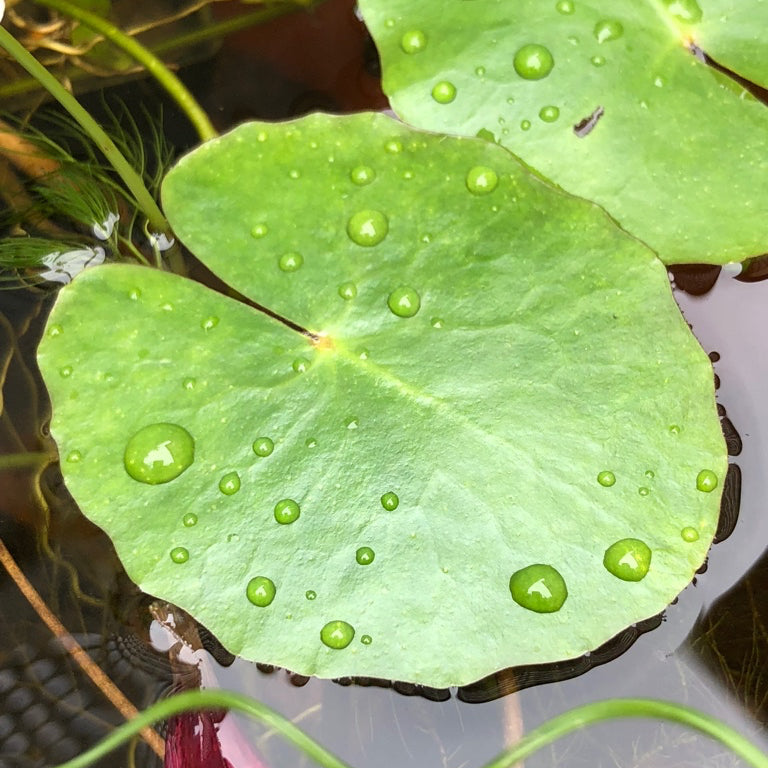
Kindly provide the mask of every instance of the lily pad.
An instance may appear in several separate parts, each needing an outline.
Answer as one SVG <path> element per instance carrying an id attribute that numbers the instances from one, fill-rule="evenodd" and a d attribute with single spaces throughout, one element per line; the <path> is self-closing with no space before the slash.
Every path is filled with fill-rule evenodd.
<path id="1" fill-rule="evenodd" d="M 652 3 L 633 0 L 520 0 L 514 3 L 387 0 L 360 0 L 360 7 L 381 53 L 384 87 L 396 112 L 411 124 L 427 129 L 472 136 L 480 134 L 503 145 L 563 188 L 602 204 L 623 227 L 654 248 L 666 263 L 738 261 L 768 251 L 765 222 L 768 211 L 764 144 L 768 128 L 768 109 L 732 79 L 704 63 L 704 53 L 758 85 L 768 86 L 768 54 L 754 30 L 768 28 L 768 4 L 755 0 L 661 0 Z"/>
<path id="2" fill-rule="evenodd" d="M 291 321 L 294 326 L 179 276 L 135 266 L 110 265 L 89 269 L 60 291 L 38 357 L 54 403 L 52 431 L 59 444 L 66 483 L 85 514 L 109 533 L 129 574 L 143 589 L 188 609 L 238 655 L 318 676 L 364 675 L 441 686 L 468 683 L 503 667 L 577 657 L 633 623 L 660 611 L 684 588 L 702 562 L 715 531 L 726 455 L 714 404 L 711 367 L 672 300 L 665 268 L 648 249 L 619 230 L 598 207 L 551 188 L 493 143 L 418 133 L 382 115 L 314 116 L 287 125 L 246 124 L 181 159 L 164 182 L 164 206 L 179 237 L 214 271 L 248 297 Z M 721 482 L 711 490 L 696 489 L 702 469 Z"/>

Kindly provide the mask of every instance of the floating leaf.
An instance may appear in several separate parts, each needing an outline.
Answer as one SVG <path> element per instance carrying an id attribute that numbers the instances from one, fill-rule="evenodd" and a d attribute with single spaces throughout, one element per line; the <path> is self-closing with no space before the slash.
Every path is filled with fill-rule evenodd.
<path id="1" fill-rule="evenodd" d="M 360 6 L 381 53 L 385 90 L 398 114 L 410 123 L 427 129 L 494 139 L 567 190 L 600 203 L 628 230 L 656 249 L 665 263 L 736 261 L 768 251 L 765 223 L 768 211 L 764 144 L 768 129 L 768 109 L 732 79 L 704 63 L 704 53 L 756 83 L 768 87 L 768 57 L 756 29 L 768 29 L 768 3 L 757 0 L 663 0 L 639 3 L 634 0 L 519 0 L 513 3 L 388 0 L 360 0 Z"/>
<path id="2" fill-rule="evenodd" d="M 484 141 L 420 134 L 379 114 L 343 118 L 315 116 L 287 125 L 247 124 L 183 157 L 164 183 L 164 204 L 177 234 L 209 267 L 244 294 L 311 332 L 306 333 L 189 280 L 141 267 L 109 265 L 88 270 L 61 291 L 38 356 L 55 405 L 52 429 L 60 448 L 66 482 L 82 510 L 110 534 L 130 575 L 144 590 L 180 605 L 209 627 L 230 651 L 306 674 L 392 678 L 439 686 L 468 683 L 506 666 L 560 660 L 591 650 L 628 625 L 659 612 L 682 590 L 704 559 L 716 527 L 720 493 L 696 490 L 702 469 L 723 479 L 727 460 L 714 406 L 711 366 L 673 303 L 664 266 L 646 248 L 616 228 L 599 208 L 552 188 L 532 175 L 505 150 Z M 648 567 L 643 579 L 617 578 L 603 566 L 607 551 L 622 575 Z"/>

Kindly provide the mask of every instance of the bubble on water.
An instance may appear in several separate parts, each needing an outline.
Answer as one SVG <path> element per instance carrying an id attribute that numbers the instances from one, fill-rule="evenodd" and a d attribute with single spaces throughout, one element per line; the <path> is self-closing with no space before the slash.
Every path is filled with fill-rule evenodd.
<path id="1" fill-rule="evenodd" d="M 550 105 L 541 108 L 539 112 L 539 118 L 543 121 L 549 123 L 555 122 L 559 118 L 560 112 L 559 108 L 556 106 Z"/>
<path id="2" fill-rule="evenodd" d="M 330 648 L 338 650 L 346 648 L 351 642 L 354 637 L 355 631 L 352 625 L 342 620 L 333 620 L 324 625 L 320 633 L 321 641 Z"/>
<path id="3" fill-rule="evenodd" d="M 213 329 L 218 325 L 220 321 L 219 317 L 215 316 L 209 316 L 201 321 L 201 328 L 207 331 Z"/>
<path id="4" fill-rule="evenodd" d="M 647 544 L 641 540 L 633 538 L 626 538 L 618 541 L 611 545 L 605 552 L 603 560 L 604 567 L 612 574 L 623 581 L 636 582 L 642 580 L 647 574 L 650 566 L 652 555 L 651 551 Z"/>
<path id="5" fill-rule="evenodd" d="M 375 553 L 373 549 L 369 547 L 365 546 L 357 549 L 356 554 L 356 562 L 361 565 L 369 565 L 374 561 L 375 557 Z"/>
<path id="6" fill-rule="evenodd" d="M 241 487 L 241 481 L 239 475 L 235 470 L 222 476 L 218 485 L 220 492 L 226 495 L 232 495 L 238 492 Z"/>
<path id="7" fill-rule="evenodd" d="M 170 558 L 174 563 L 181 564 L 186 563 L 189 559 L 189 551 L 184 547 L 179 546 L 171 549 L 169 553 Z"/>
<path id="8" fill-rule="evenodd" d="M 286 498 L 278 501 L 274 508 L 274 517 L 277 522 L 283 525 L 291 524 L 299 518 L 300 514 L 300 508 L 297 502 L 291 499 Z"/>
<path id="9" fill-rule="evenodd" d="M 704 469 L 699 472 L 696 479 L 696 488 L 700 491 L 708 493 L 714 491 L 718 484 L 718 479 L 716 474 L 712 470 Z"/>
<path id="10" fill-rule="evenodd" d="M 198 522 L 198 515 L 194 513 L 190 512 L 184 515 L 182 519 L 182 524 L 186 527 L 191 527 L 195 526 Z"/>
<path id="11" fill-rule="evenodd" d="M 615 474 L 611 471 L 605 470 L 598 473 L 597 478 L 597 482 L 601 485 L 605 487 L 609 487 L 614 485 L 616 481 Z"/>
<path id="12" fill-rule="evenodd" d="M 420 308 L 420 296 L 416 290 L 408 286 L 400 286 L 391 292 L 387 300 L 388 307 L 392 313 L 401 318 L 409 318 L 415 316 L 418 312 Z"/>
<path id="13" fill-rule="evenodd" d="M 264 223 L 260 223 L 253 226 L 250 233 L 253 238 L 259 239 L 265 236 L 268 232 L 268 227 Z"/>
<path id="14" fill-rule="evenodd" d="M 276 587 L 273 581 L 267 577 L 263 576 L 258 576 L 250 579 L 246 587 L 246 595 L 248 600 L 254 605 L 258 607 L 267 607 L 272 603 L 276 595 Z"/>
<path id="15" fill-rule="evenodd" d="M 124 464 L 127 472 L 135 480 L 152 485 L 165 483 L 175 479 L 191 466 L 194 460 L 195 443 L 193 438 L 187 430 L 177 424 L 161 422 L 148 425 L 140 429 L 129 439 L 124 452 Z"/>
<path id="16" fill-rule="evenodd" d="M 301 268 L 304 262 L 303 256 L 297 252 L 289 252 L 280 256 L 278 260 L 278 266 L 281 271 L 286 272 L 294 272 Z"/>
<path id="17" fill-rule="evenodd" d="M 399 498 L 396 493 L 391 491 L 384 493 L 381 497 L 381 503 L 384 508 L 389 511 L 393 511 L 398 507 L 399 503 Z"/>
<path id="18" fill-rule="evenodd" d="M 275 445 L 271 438 L 267 437 L 257 437 L 253 442 L 253 451 L 257 456 L 261 456 L 263 458 L 270 455 L 275 449 Z"/>
<path id="19" fill-rule="evenodd" d="M 357 295 L 357 285 L 353 282 L 344 282 L 338 286 L 338 295 L 343 299 L 348 301 L 354 299 Z"/>
<path id="20" fill-rule="evenodd" d="M 468 190 L 475 195 L 481 195 L 491 193 L 497 188 L 499 179 L 497 174 L 492 168 L 485 166 L 474 166 L 468 171 L 465 182 Z"/>
<path id="21" fill-rule="evenodd" d="M 369 184 L 376 179 L 376 173 L 374 169 L 366 165 L 360 165 L 352 169 L 350 176 L 352 182 L 359 186 L 364 186 Z"/>
<path id="22" fill-rule="evenodd" d="M 400 41 L 400 45 L 403 51 L 408 54 L 413 54 L 421 52 L 426 48 L 427 42 L 427 36 L 422 30 L 409 30 L 403 34 Z"/>
<path id="23" fill-rule="evenodd" d="M 513 600 L 522 607 L 538 613 L 552 613 L 560 610 L 568 595 L 566 584 L 561 574 L 553 566 L 546 564 L 533 564 L 516 571 L 510 578 L 509 587 Z"/>
<path id="24" fill-rule="evenodd" d="M 699 533 L 695 527 L 687 526 L 681 529 L 681 536 L 683 540 L 689 543 L 696 542 L 699 538 Z"/>
<path id="25" fill-rule="evenodd" d="M 597 22 L 593 30 L 593 33 L 599 44 L 620 38 L 624 32 L 623 26 L 618 20 L 612 19 L 605 19 Z"/>
<path id="26" fill-rule="evenodd" d="M 453 102 L 457 93 L 455 85 L 449 81 L 440 81 L 433 86 L 431 93 L 433 99 L 440 104 L 447 104 Z"/>
<path id="27" fill-rule="evenodd" d="M 533 43 L 522 46 L 514 55 L 513 64 L 514 68 L 518 75 L 524 79 L 531 80 L 537 80 L 542 79 L 549 75 L 554 66 L 554 59 L 551 53 L 545 46 Z"/>
<path id="28" fill-rule="evenodd" d="M 347 224 L 346 230 L 350 239 L 360 246 L 371 247 L 380 243 L 387 235 L 389 226 L 387 217 L 380 211 L 367 209 L 358 212 L 351 216 Z"/>

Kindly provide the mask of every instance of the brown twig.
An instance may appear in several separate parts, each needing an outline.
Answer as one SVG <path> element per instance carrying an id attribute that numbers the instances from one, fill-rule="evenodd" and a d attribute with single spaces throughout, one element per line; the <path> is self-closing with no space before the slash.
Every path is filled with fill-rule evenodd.
<path id="1" fill-rule="evenodd" d="M 86 652 L 50 610 L 40 595 L 23 573 L 2 540 L 0 538 L 0 561 L 14 582 L 40 618 L 48 627 L 60 643 L 84 672 L 123 716 L 127 721 L 140 714 L 137 709 Z M 162 761 L 164 757 L 165 746 L 163 739 L 151 728 L 147 727 L 141 731 L 142 736 Z"/>

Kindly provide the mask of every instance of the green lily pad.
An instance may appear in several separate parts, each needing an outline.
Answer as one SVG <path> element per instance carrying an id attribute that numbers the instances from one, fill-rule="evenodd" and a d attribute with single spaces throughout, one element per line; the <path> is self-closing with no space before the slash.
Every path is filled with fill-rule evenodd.
<path id="1" fill-rule="evenodd" d="M 666 263 L 738 261 L 768 251 L 765 223 L 768 212 L 764 143 L 768 130 L 768 109 L 728 77 L 703 63 L 701 51 L 755 83 L 768 87 L 768 55 L 756 29 L 768 29 L 768 4 L 754 0 L 660 0 L 652 3 L 633 0 L 519 0 L 513 3 L 388 0 L 360 0 L 360 8 L 381 52 L 384 88 L 396 112 L 411 124 L 427 129 L 494 139 L 567 190 L 602 204 L 622 226 L 655 249 Z"/>
<path id="2" fill-rule="evenodd" d="M 60 292 L 38 355 L 54 406 L 52 431 L 59 445 L 66 484 L 85 513 L 109 533 L 130 575 L 144 590 L 178 604 L 208 626 L 233 653 L 322 677 L 362 675 L 444 686 L 468 683 L 503 667 L 571 658 L 594 648 L 631 623 L 659 612 L 683 589 L 702 562 L 715 531 L 726 455 L 714 404 L 711 367 L 671 298 L 665 268 L 648 249 L 616 228 L 598 207 L 562 193 L 533 176 L 504 149 L 483 141 L 422 134 L 379 114 L 343 118 L 315 116 L 285 125 L 247 124 L 193 151 L 168 174 L 163 191 L 165 209 L 179 237 L 214 271 L 244 294 L 305 329 L 307 333 L 185 278 L 140 267 L 114 264 L 87 270 Z M 720 485 L 697 490 L 701 470 L 709 470 Z"/>

